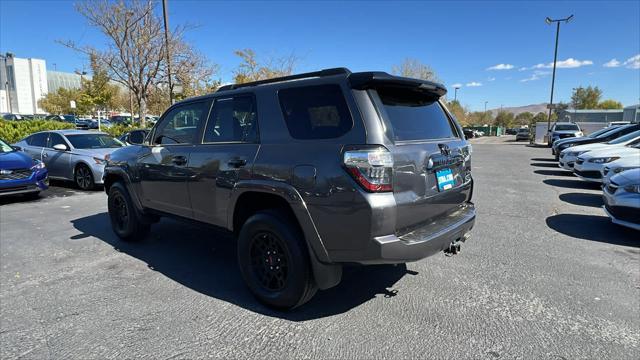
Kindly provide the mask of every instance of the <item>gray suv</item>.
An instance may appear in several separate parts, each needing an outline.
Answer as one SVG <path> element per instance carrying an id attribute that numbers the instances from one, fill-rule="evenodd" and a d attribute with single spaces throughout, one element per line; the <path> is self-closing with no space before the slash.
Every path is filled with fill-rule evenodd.
<path id="1" fill-rule="evenodd" d="M 251 292 L 263 303 L 281 309 L 293 308 L 307 302 L 318 289 L 327 289 L 340 283 L 343 264 L 373 264 L 402 263 L 419 260 L 442 251 L 456 253 L 474 225 L 475 209 L 471 199 L 473 191 L 470 157 L 471 147 L 465 139 L 461 128 L 439 99 L 447 92 L 442 85 L 427 81 L 393 76 L 383 72 L 353 72 L 339 68 L 249 83 L 224 86 L 212 94 L 185 100 L 170 107 L 152 129 L 143 144 L 129 146 L 111 154 L 104 175 L 105 190 L 108 195 L 108 209 L 114 232 L 125 241 L 139 240 L 160 217 L 169 216 L 198 221 L 236 233 L 239 269 Z"/>

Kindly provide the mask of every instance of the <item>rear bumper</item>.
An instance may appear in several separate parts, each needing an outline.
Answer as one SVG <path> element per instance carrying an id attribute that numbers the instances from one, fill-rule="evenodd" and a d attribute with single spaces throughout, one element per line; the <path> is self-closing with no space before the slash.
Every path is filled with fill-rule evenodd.
<path id="1" fill-rule="evenodd" d="M 332 254 L 332 258 L 339 259 L 340 262 L 353 262 L 363 264 L 384 264 L 403 263 L 417 261 L 436 254 L 448 248 L 451 243 L 460 241 L 464 242 L 468 238 L 468 234 L 475 224 L 476 212 L 473 203 L 468 202 L 463 207 L 441 219 L 414 229 L 408 233 L 398 236 L 394 234 L 372 238 L 368 248 L 353 254 L 341 253 Z"/>

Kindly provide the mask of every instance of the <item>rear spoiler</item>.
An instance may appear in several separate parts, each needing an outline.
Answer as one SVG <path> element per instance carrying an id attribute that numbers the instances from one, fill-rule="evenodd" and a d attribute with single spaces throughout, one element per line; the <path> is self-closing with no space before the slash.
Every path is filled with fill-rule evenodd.
<path id="1" fill-rule="evenodd" d="M 389 74 L 385 72 L 359 72 L 355 73 L 352 73 L 347 76 L 348 81 L 353 89 L 362 90 L 370 89 L 380 86 L 391 86 L 409 88 L 414 88 L 419 91 L 427 92 L 438 95 L 440 97 L 444 96 L 447 92 L 446 88 L 441 84 L 435 82 L 424 80 L 395 76 Z"/>

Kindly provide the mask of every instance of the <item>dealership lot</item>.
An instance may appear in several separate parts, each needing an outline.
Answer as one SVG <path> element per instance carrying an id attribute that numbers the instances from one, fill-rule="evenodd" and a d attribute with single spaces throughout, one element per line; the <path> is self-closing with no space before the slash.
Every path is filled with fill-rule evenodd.
<path id="1" fill-rule="evenodd" d="M 121 243 L 111 231 L 106 209 L 106 196 L 101 192 L 82 192 L 54 185 L 39 201 L 2 203 L 0 214 L 0 358 L 193 358 L 212 357 L 429 358 L 639 358 L 640 354 L 640 238 L 637 232 L 611 224 L 601 208 L 601 190 L 558 168 L 547 148 L 530 147 L 512 137 L 474 139 L 473 165 L 476 184 L 474 198 L 479 214 L 472 237 L 455 257 L 439 255 L 408 265 L 347 268 L 340 286 L 320 293 L 304 307 L 283 314 L 259 305 L 245 287 L 237 268 L 233 238 L 210 230 L 165 219 L 153 227 L 148 239 L 138 244 Z"/>

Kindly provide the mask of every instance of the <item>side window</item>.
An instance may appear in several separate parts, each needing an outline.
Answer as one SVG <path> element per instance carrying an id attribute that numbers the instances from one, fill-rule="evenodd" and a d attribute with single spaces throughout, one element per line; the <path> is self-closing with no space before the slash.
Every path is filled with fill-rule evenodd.
<path id="1" fill-rule="evenodd" d="M 154 144 L 194 144 L 199 125 L 206 117 L 209 109 L 207 101 L 198 102 L 188 103 L 174 108 L 161 119 L 154 134 Z"/>
<path id="2" fill-rule="evenodd" d="M 216 99 L 204 133 L 203 143 L 228 142 L 253 142 L 257 141 L 257 115 L 255 101 L 253 96 L 237 96 L 232 98 Z"/>
<path id="3" fill-rule="evenodd" d="M 331 85 L 323 85 L 291 88 L 280 90 L 278 94 L 281 107 L 290 135 L 297 139 L 327 139 L 340 137 L 349 131 L 354 124 L 342 91 L 339 85 L 329 84 Z"/>
<path id="4" fill-rule="evenodd" d="M 62 136 L 56 133 L 50 133 L 49 139 L 47 143 L 47 148 L 53 148 L 54 145 L 60 144 L 67 145 L 67 144 L 62 137 Z"/>
<path id="5" fill-rule="evenodd" d="M 48 133 L 38 133 L 31 136 L 27 139 L 27 143 L 31 146 L 38 147 L 45 147 L 47 144 Z"/>

